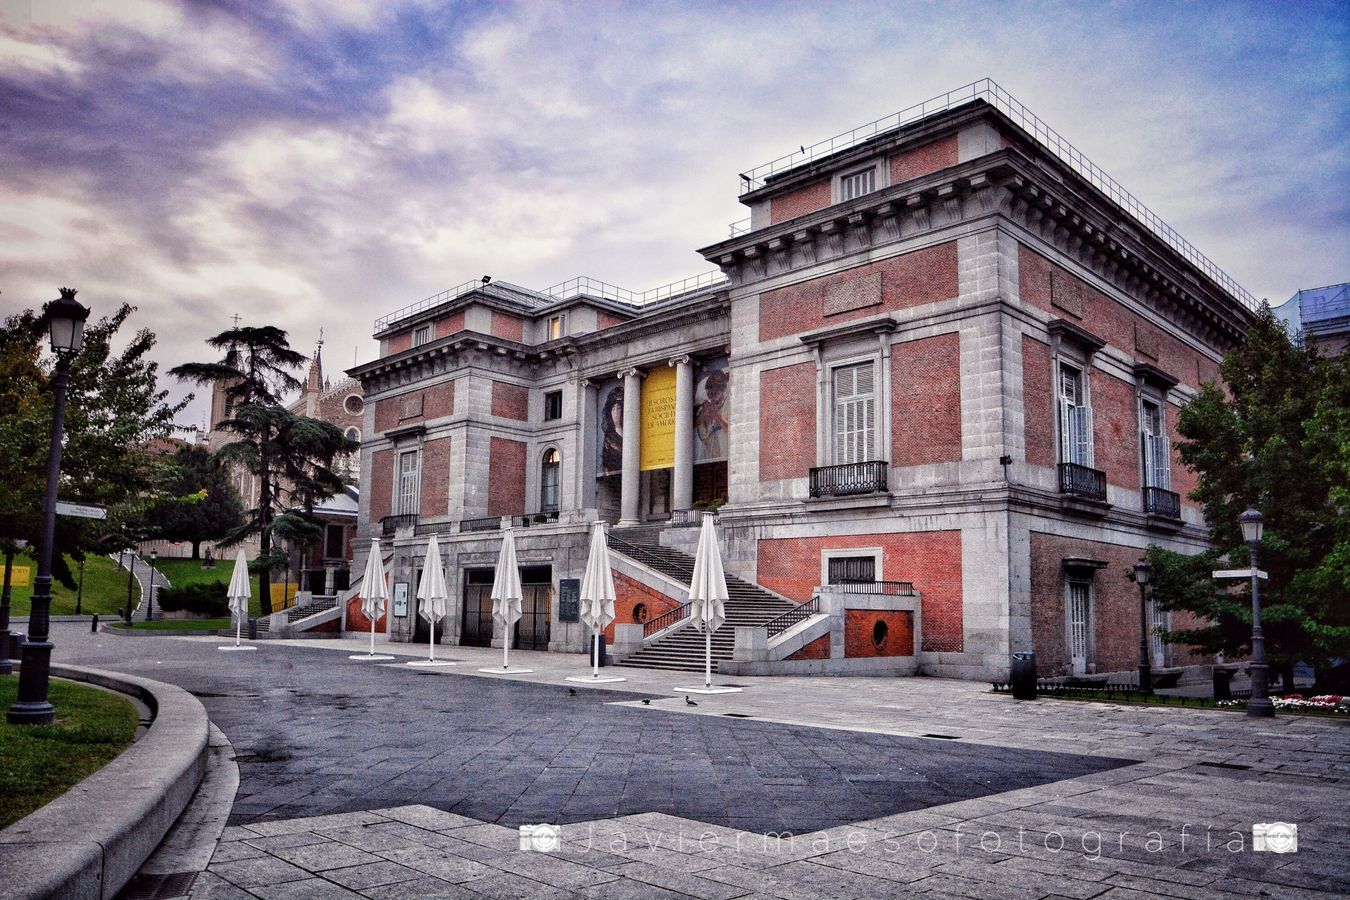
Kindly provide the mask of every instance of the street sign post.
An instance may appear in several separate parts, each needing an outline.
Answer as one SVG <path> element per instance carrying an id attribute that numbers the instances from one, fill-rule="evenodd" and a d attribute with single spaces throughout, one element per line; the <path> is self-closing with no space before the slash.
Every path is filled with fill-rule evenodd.
<path id="1" fill-rule="evenodd" d="M 83 505 L 62 501 L 56 501 L 56 513 L 60 515 L 101 520 L 107 519 L 107 508 L 89 505 Z"/>
<path id="2" fill-rule="evenodd" d="M 1212 577 L 1216 579 L 1224 579 L 1228 578 L 1241 579 L 1251 579 L 1254 573 L 1257 578 L 1264 580 L 1268 580 L 1268 575 L 1264 570 L 1247 568 L 1244 569 L 1216 570 L 1212 572 Z"/>

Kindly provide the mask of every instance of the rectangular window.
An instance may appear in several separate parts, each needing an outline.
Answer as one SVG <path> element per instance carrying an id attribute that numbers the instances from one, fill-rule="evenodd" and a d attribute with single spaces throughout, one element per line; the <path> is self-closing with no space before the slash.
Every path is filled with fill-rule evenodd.
<path id="1" fill-rule="evenodd" d="M 414 450 L 399 453 L 396 491 L 397 500 L 396 515 L 413 515 L 419 512 L 420 451 Z"/>
<path id="2" fill-rule="evenodd" d="M 841 177 L 840 184 L 840 202 L 847 201 L 875 191 L 875 171 L 872 167 L 862 171 Z"/>
<path id="3" fill-rule="evenodd" d="M 833 373 L 833 388 L 834 464 L 839 465 L 873 461 L 875 454 L 875 427 L 874 364 L 866 363 L 836 368 Z"/>
<path id="4" fill-rule="evenodd" d="M 430 342 L 431 338 L 431 325 L 427 324 L 416 328 L 413 335 L 412 346 L 417 347 Z"/>
<path id="5" fill-rule="evenodd" d="M 1061 461 L 1089 467 L 1093 465 L 1092 412 L 1084 394 L 1082 373 L 1073 367 L 1061 364 L 1059 369 L 1058 401 L 1061 450 Z"/>
<path id="6" fill-rule="evenodd" d="M 828 559 L 828 584 L 856 583 L 861 582 L 871 583 L 876 581 L 875 573 L 876 559 L 872 556 L 861 556 L 857 557 L 835 557 Z"/>
<path id="7" fill-rule="evenodd" d="M 1170 455 L 1168 443 L 1164 428 L 1162 408 L 1159 404 L 1148 400 L 1143 400 L 1141 412 L 1141 440 L 1145 486 L 1170 490 Z"/>
<path id="8" fill-rule="evenodd" d="M 1077 581 L 1070 581 L 1067 585 L 1066 597 L 1069 653 L 1071 660 L 1073 674 L 1078 675 L 1086 674 L 1089 654 L 1090 605 L 1090 586 L 1087 582 Z"/>
<path id="9" fill-rule="evenodd" d="M 1170 614 L 1150 598 L 1149 605 L 1149 620 L 1150 626 L 1149 641 L 1150 655 L 1154 666 L 1161 667 L 1166 666 L 1166 646 L 1162 637 L 1162 633 L 1170 630 Z"/>
<path id="10" fill-rule="evenodd" d="M 331 559 L 342 559 L 345 555 L 345 529 L 342 525 L 327 524 L 326 528 L 324 557 Z"/>
<path id="11" fill-rule="evenodd" d="M 544 417 L 545 421 L 551 421 L 561 419 L 562 415 L 562 391 L 551 391 L 544 394 Z"/>
<path id="12" fill-rule="evenodd" d="M 546 325 L 546 333 L 545 340 L 555 340 L 561 338 L 565 332 L 563 314 L 548 318 Z"/>

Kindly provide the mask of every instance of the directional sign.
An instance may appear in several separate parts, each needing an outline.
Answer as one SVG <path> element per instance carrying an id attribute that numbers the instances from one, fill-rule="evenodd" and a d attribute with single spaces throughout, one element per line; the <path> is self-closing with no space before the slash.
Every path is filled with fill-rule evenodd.
<path id="1" fill-rule="evenodd" d="M 1216 570 L 1212 572 L 1212 577 L 1216 579 L 1233 578 L 1250 579 L 1253 574 L 1253 570 L 1249 568 L 1246 569 Z M 1268 580 L 1268 574 L 1262 570 L 1256 570 L 1255 573 L 1258 578 L 1264 580 Z"/>
<path id="2" fill-rule="evenodd" d="M 106 508 L 89 505 L 83 505 L 62 501 L 56 501 L 56 514 L 61 515 L 102 520 L 106 518 L 107 512 Z"/>

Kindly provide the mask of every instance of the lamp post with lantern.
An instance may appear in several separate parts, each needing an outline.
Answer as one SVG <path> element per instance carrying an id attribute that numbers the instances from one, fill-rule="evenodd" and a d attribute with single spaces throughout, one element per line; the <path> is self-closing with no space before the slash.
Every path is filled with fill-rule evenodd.
<path id="1" fill-rule="evenodd" d="M 153 615 L 157 570 L 156 566 L 157 560 L 157 549 L 152 548 L 150 554 L 150 581 L 147 601 L 146 622 L 153 621 Z"/>
<path id="2" fill-rule="evenodd" d="M 1263 537 L 1263 516 L 1256 508 L 1249 508 L 1238 517 L 1244 541 L 1248 545 L 1251 573 L 1252 611 L 1252 631 L 1251 694 L 1247 707 L 1248 717 L 1274 717 L 1274 707 L 1269 695 L 1269 680 L 1261 618 L 1261 614 L 1257 547 Z"/>
<path id="3" fill-rule="evenodd" d="M 1140 649 L 1139 682 L 1140 690 L 1146 694 L 1152 694 L 1151 666 L 1148 649 L 1147 591 L 1149 580 L 1150 566 L 1146 559 L 1141 559 L 1133 565 L 1135 580 L 1140 590 Z"/>
<path id="4" fill-rule="evenodd" d="M 51 569 L 65 409 L 71 363 L 82 347 L 83 329 L 91 310 L 75 300 L 76 290 L 62 287 L 59 298 L 46 304 L 43 314 L 48 326 L 51 348 L 56 357 L 53 381 L 53 416 L 36 576 L 34 577 L 28 636 L 20 648 L 21 667 L 16 702 L 7 711 L 7 721 L 12 724 L 48 725 L 54 722 L 54 709 L 48 699 L 50 657 L 52 649 L 50 640 Z"/>

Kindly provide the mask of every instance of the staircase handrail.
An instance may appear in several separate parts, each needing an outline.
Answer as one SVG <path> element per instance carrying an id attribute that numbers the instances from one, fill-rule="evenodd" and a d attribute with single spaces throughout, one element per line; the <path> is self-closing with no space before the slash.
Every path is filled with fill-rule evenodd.
<path id="1" fill-rule="evenodd" d="M 606 536 L 609 547 L 635 560 L 661 572 L 668 568 L 681 569 L 685 568 L 647 549 L 619 538 L 610 533 Z"/>
<path id="2" fill-rule="evenodd" d="M 820 614 L 820 597 L 817 593 L 811 599 L 772 619 L 762 625 L 767 630 L 767 635 L 771 638 L 785 631 L 789 628 L 814 616 Z"/>
<path id="3" fill-rule="evenodd" d="M 644 640 L 676 624 L 689 616 L 692 603 L 685 603 L 663 614 L 643 623 L 643 630 Z"/>

